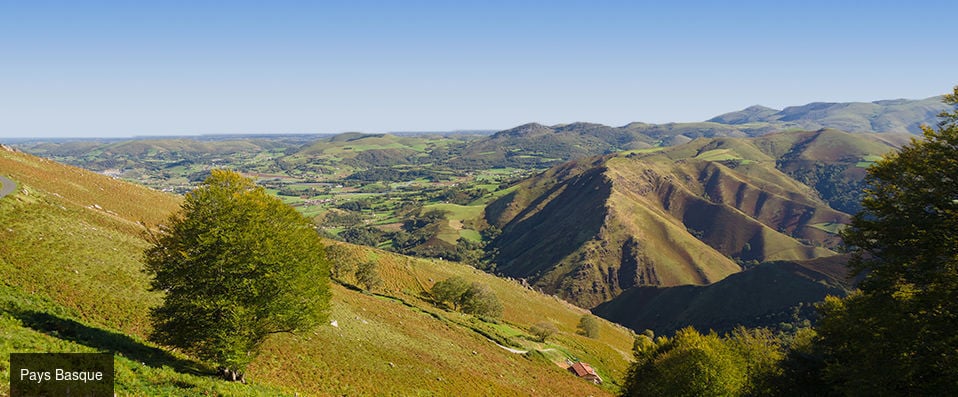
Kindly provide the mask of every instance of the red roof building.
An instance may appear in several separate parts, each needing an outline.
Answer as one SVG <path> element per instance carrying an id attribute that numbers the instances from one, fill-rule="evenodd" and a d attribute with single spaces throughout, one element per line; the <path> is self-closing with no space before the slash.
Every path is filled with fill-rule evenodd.
<path id="1" fill-rule="evenodd" d="M 591 381 L 596 384 L 602 384 L 602 379 L 589 364 L 582 362 L 576 362 L 569 367 L 570 372 L 574 373 L 577 376 Z"/>

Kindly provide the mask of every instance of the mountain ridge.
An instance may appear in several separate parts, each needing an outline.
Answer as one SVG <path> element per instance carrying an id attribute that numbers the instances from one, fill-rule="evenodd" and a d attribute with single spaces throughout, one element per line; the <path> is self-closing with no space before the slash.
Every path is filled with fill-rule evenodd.
<path id="1" fill-rule="evenodd" d="M 833 185 L 854 186 L 864 175 L 861 163 L 895 149 L 892 144 L 873 135 L 848 133 L 832 130 L 782 133 L 753 138 L 699 138 L 686 144 L 665 148 L 639 150 L 566 162 L 520 184 L 517 189 L 486 207 L 485 220 L 501 229 L 501 235 L 491 243 L 498 272 L 511 277 L 527 278 L 532 284 L 585 307 L 595 307 L 630 288 L 642 286 L 664 287 L 691 284 L 711 284 L 741 271 L 745 263 L 781 260 L 804 260 L 836 254 L 831 249 L 841 244 L 834 228 L 849 221 L 849 214 L 833 209 L 828 202 L 847 198 L 848 191 Z M 824 165 L 819 171 L 804 171 L 809 162 Z"/>

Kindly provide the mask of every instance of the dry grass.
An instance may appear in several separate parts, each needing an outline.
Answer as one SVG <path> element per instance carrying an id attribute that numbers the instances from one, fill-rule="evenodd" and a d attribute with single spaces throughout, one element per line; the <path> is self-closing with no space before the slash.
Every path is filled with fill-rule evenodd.
<path id="1" fill-rule="evenodd" d="M 456 263 L 415 259 L 362 247 L 347 246 L 353 260 L 377 260 L 385 284 L 380 297 L 335 286 L 331 317 L 339 322 L 339 327 L 324 325 L 308 335 L 283 335 L 272 338 L 249 370 L 252 386 L 233 385 L 190 372 L 204 365 L 159 349 L 144 340 L 150 331 L 147 309 L 159 302 L 160 296 L 148 291 L 140 255 L 146 245 L 138 219 L 154 224 L 163 221 L 180 202 L 176 197 L 70 167 L 16 153 L 0 152 L 0 169 L 19 183 L 18 192 L 0 200 L 0 347 L 0 352 L 113 350 L 117 352 L 117 391 L 122 395 L 272 395 L 283 394 L 328 395 L 606 395 L 615 390 L 630 358 L 631 334 L 623 328 L 604 322 L 601 339 L 593 340 L 574 334 L 574 328 L 583 311 L 559 300 Z M 455 274 L 491 285 L 506 306 L 501 323 L 489 323 L 435 307 L 421 296 L 435 281 Z M 545 318 L 557 324 L 561 332 L 552 343 L 593 365 L 612 382 L 604 389 L 574 377 L 539 354 L 514 354 L 501 349 L 483 335 L 533 351 L 538 346 L 523 336 L 530 325 Z M 10 376 L 0 367 L 0 379 Z"/>

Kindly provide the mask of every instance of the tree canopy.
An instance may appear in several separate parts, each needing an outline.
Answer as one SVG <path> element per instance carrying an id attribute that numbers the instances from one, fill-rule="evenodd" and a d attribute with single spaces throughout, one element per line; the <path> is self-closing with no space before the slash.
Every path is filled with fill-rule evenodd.
<path id="1" fill-rule="evenodd" d="M 454 310 L 460 310 L 465 313 L 488 317 L 497 317 L 501 314 L 503 307 L 493 290 L 487 285 L 476 282 L 470 283 L 458 275 L 438 282 L 431 288 L 430 293 L 435 301 L 440 304 L 450 304 Z"/>
<path id="2" fill-rule="evenodd" d="M 864 275 L 859 292 L 843 300 L 829 299 L 823 307 L 824 318 L 819 328 L 826 365 L 824 375 L 843 394 L 941 395 L 958 388 L 958 234 L 958 111 L 944 113 L 938 129 L 924 127 L 924 140 L 914 140 L 899 152 L 888 155 L 868 169 L 863 209 L 842 236 L 854 255 L 850 265 L 853 271 Z M 951 105 L 958 104 L 958 87 L 944 100 Z"/>
<path id="3" fill-rule="evenodd" d="M 721 337 L 714 333 L 702 334 L 689 327 L 678 331 L 673 338 L 659 337 L 654 340 L 644 335 L 637 336 L 635 348 L 635 361 L 629 370 L 623 392 L 623 396 L 715 396 L 760 395 L 770 394 L 768 383 L 778 374 L 777 364 L 782 358 L 781 349 L 770 332 L 762 329 L 752 330 L 738 328 L 729 336 Z"/>
<path id="4" fill-rule="evenodd" d="M 579 322 L 577 326 L 577 332 L 587 337 L 595 339 L 599 337 L 599 333 L 600 327 L 598 319 L 594 315 L 586 314 L 581 317 Z"/>
<path id="5" fill-rule="evenodd" d="M 306 330 L 325 320 L 329 305 L 329 266 L 321 243 L 311 221 L 238 173 L 215 169 L 202 185 L 186 196 L 181 208 L 158 233 L 151 235 L 152 245 L 145 252 L 146 271 L 152 276 L 151 289 L 165 292 L 163 303 L 150 312 L 155 329 L 150 338 L 163 344 L 180 348 L 201 358 L 219 364 L 227 377 L 242 379 L 242 373 L 269 334 Z"/>

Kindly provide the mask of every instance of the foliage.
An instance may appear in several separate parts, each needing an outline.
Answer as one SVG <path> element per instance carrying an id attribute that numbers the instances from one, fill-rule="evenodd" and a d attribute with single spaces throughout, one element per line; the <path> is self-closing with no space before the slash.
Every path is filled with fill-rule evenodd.
<path id="1" fill-rule="evenodd" d="M 354 226 L 349 227 L 342 231 L 339 235 L 343 240 L 350 243 L 371 246 L 376 246 L 385 239 L 386 233 L 376 227 L 359 224 Z"/>
<path id="2" fill-rule="evenodd" d="M 331 245 L 326 248 L 326 256 L 329 262 L 331 277 L 336 280 L 342 282 L 346 276 L 353 273 L 356 267 L 354 263 L 348 258 L 350 254 L 345 248 L 340 245 Z"/>
<path id="3" fill-rule="evenodd" d="M 474 267 L 479 267 L 482 265 L 482 261 L 484 254 L 484 244 L 481 242 L 472 241 L 468 239 L 460 237 L 457 241 L 455 248 L 455 255 L 451 258 Z"/>
<path id="4" fill-rule="evenodd" d="M 366 290 L 371 291 L 375 290 L 381 287 L 383 283 L 383 281 L 378 271 L 378 264 L 374 261 L 366 261 L 357 266 L 356 272 L 355 274 L 357 282 L 362 286 L 364 286 Z"/>
<path id="5" fill-rule="evenodd" d="M 235 172 L 214 170 L 209 178 L 197 189 L 187 195 L 179 213 L 173 215 L 157 235 L 152 236 L 153 245 L 145 251 L 145 269 L 152 276 L 151 289 L 166 292 L 163 304 L 153 309 L 151 315 L 155 328 L 151 338 L 160 343 L 179 348 L 222 366 L 234 373 L 242 373 L 269 334 L 306 330 L 324 320 L 329 303 L 328 266 L 321 243 L 310 221 Z"/>
<path id="6" fill-rule="evenodd" d="M 461 308 L 463 312 L 479 316 L 496 318 L 502 314 L 503 306 L 496 294 L 489 286 L 478 282 L 473 282 L 463 294 L 461 298 Z"/>
<path id="7" fill-rule="evenodd" d="M 724 396 L 766 394 L 771 390 L 770 383 L 777 379 L 778 372 L 777 365 L 782 357 L 781 348 L 768 330 L 747 330 L 739 327 L 730 336 L 721 337 L 714 333 L 704 335 L 690 327 L 677 332 L 673 338 L 659 337 L 653 341 L 646 335 L 639 335 L 636 340 L 636 360 L 630 369 L 626 382 L 624 396 Z"/>
<path id="8" fill-rule="evenodd" d="M 822 370 L 825 366 L 817 332 L 812 328 L 801 328 L 791 336 L 784 357 L 778 365 L 780 372 L 778 378 L 773 380 L 770 395 L 808 396 L 822 396 L 830 394 L 829 386 L 822 380 Z M 829 300 L 838 300 L 830 296 Z"/>
<path id="9" fill-rule="evenodd" d="M 556 327 L 552 322 L 546 321 L 541 321 L 534 324 L 530 327 L 530 333 L 540 342 L 545 342 L 547 338 L 557 333 L 559 331 Z"/>
<path id="10" fill-rule="evenodd" d="M 451 305 L 454 310 L 459 310 L 462 297 L 469 288 L 469 283 L 461 277 L 455 276 L 438 282 L 434 284 L 430 291 L 433 298 L 437 303 Z"/>
<path id="11" fill-rule="evenodd" d="M 469 283 L 463 277 L 455 276 L 435 283 L 429 291 L 436 303 L 450 305 L 456 310 L 460 310 L 465 313 L 487 317 L 497 317 L 501 315 L 502 305 L 494 291 L 486 285 L 478 282 Z"/>
<path id="12" fill-rule="evenodd" d="M 958 388 L 958 315 L 958 209 L 958 110 L 943 114 L 939 131 L 924 126 L 924 140 L 914 140 L 898 153 L 887 156 L 868 169 L 863 209 L 842 236 L 854 255 L 850 265 L 854 272 L 866 274 L 858 292 L 845 300 L 828 299 L 822 307 L 824 317 L 819 330 L 826 365 L 824 375 L 840 393 L 865 395 L 887 393 L 909 395 L 942 395 Z M 958 86 L 953 94 L 945 97 L 948 104 L 958 104 Z"/>
<path id="13" fill-rule="evenodd" d="M 579 322 L 577 326 L 577 332 L 583 335 L 594 339 L 599 337 L 599 323 L 597 318 L 593 315 L 589 314 L 586 314 L 581 317 Z"/>

